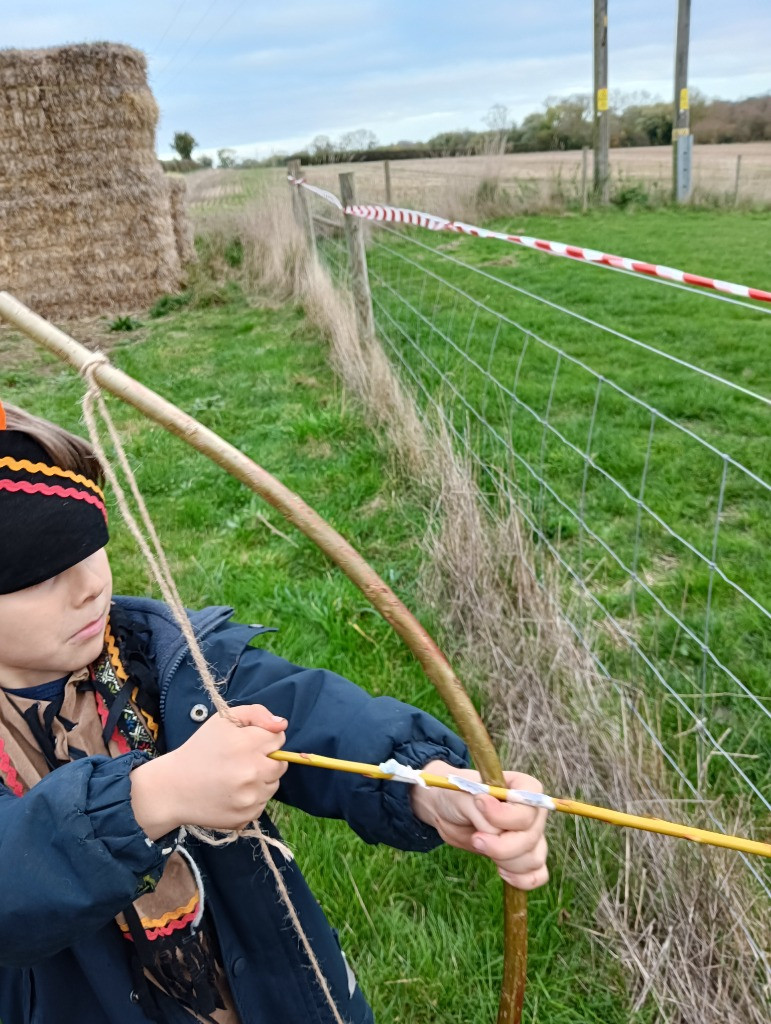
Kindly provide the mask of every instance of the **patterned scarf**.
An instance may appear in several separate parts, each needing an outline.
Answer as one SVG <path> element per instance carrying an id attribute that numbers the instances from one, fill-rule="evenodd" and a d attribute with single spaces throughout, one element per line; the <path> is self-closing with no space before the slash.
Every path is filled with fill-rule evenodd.
<path id="1" fill-rule="evenodd" d="M 144 654 L 142 638 L 114 605 L 106 629 L 104 650 L 96 663 L 69 676 L 61 699 L 46 702 L 0 691 L 0 779 L 16 796 L 22 796 L 52 770 L 85 756 L 118 756 L 137 749 L 152 757 L 164 751 L 159 729 L 159 694 L 155 671 Z M 152 995 L 153 985 L 179 1002 L 202 1024 L 239 1024 L 220 959 L 214 931 L 204 911 L 203 885 L 196 865 L 186 850 L 173 839 L 168 844 L 174 847 L 157 885 L 149 875 L 138 890 L 138 898 L 115 919 L 130 951 L 136 991 L 143 1010 L 151 1020 L 163 1021 Z"/>

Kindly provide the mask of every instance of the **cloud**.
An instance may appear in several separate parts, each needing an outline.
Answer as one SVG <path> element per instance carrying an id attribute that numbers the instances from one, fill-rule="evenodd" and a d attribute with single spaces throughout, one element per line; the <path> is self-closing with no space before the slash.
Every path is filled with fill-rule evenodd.
<path id="1" fill-rule="evenodd" d="M 148 53 L 152 87 L 161 108 L 159 143 L 163 151 L 175 131 L 189 130 L 210 150 L 227 147 L 248 150 L 293 149 L 321 133 L 336 137 L 349 130 L 368 126 L 384 141 L 427 137 L 447 128 L 482 128 L 484 114 L 494 102 L 504 103 L 517 121 L 541 106 L 546 97 L 592 92 L 592 5 L 570 0 L 541 0 L 529 3 L 495 0 L 473 5 L 466 0 L 300 0 L 286 6 L 274 0 L 178 0 L 164 4 L 154 0 L 34 0 L 2 0 L 3 46 L 40 47 L 87 39 L 110 39 L 134 46 Z M 767 0 L 703 0 L 692 7 L 691 84 L 709 95 L 732 97 L 767 91 L 770 85 L 767 39 L 771 38 L 771 9 Z M 610 6 L 610 85 L 613 92 L 645 91 L 670 99 L 672 92 L 675 7 L 671 0 L 615 0 Z"/>
<path id="2" fill-rule="evenodd" d="M 339 69 L 339 59 L 349 51 L 348 42 L 339 38 L 326 41 L 313 41 L 305 44 L 262 48 L 236 54 L 227 61 L 227 68 L 239 70 L 244 69 L 277 70 L 285 74 L 296 74 L 299 67 L 305 76 L 311 66 L 315 68 L 329 62 Z"/>

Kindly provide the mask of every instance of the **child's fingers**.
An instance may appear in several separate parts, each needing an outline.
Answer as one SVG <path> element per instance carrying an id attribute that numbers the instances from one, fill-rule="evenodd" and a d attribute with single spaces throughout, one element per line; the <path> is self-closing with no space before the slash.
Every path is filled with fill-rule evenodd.
<path id="1" fill-rule="evenodd" d="M 503 831 L 515 830 L 520 831 L 535 827 L 543 828 L 545 821 L 545 812 L 520 804 L 510 804 L 491 797 L 481 796 L 476 798 L 476 806 L 483 813 L 490 824 Z M 544 791 L 541 783 L 532 776 L 516 772 L 504 772 L 507 788 L 540 794 Z"/>
<path id="2" fill-rule="evenodd" d="M 277 784 L 285 773 L 289 766 L 287 762 L 282 762 L 266 757 L 267 765 L 262 768 L 261 776 L 267 783 Z"/>
<path id="3" fill-rule="evenodd" d="M 537 830 L 527 830 L 522 832 L 510 831 L 495 835 L 487 833 L 475 833 L 472 840 L 473 848 L 501 865 L 512 869 L 521 863 L 526 871 L 545 862 L 547 843 L 542 833 Z"/>
<path id="4" fill-rule="evenodd" d="M 515 831 L 520 832 L 532 829 L 541 819 L 545 819 L 546 812 L 525 805 L 505 803 L 489 796 L 477 796 L 475 800 L 475 806 L 488 824 L 498 831 Z M 482 831 L 490 831 L 488 827 Z"/>
<path id="5" fill-rule="evenodd" d="M 544 865 L 536 870 L 519 873 L 510 872 L 503 869 L 499 869 L 499 875 L 506 883 L 518 889 L 525 891 L 529 891 L 544 885 L 549 879 L 548 867 Z"/>
<path id="6" fill-rule="evenodd" d="M 250 704 L 230 708 L 234 721 L 241 726 L 255 726 L 274 733 L 284 732 L 288 723 L 286 719 L 280 716 L 273 715 L 267 708 L 260 704 Z"/>

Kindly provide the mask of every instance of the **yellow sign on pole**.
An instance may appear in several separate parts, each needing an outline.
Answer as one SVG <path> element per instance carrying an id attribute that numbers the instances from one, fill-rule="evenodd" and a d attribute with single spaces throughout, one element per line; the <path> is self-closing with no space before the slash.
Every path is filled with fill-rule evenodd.
<path id="1" fill-rule="evenodd" d="M 683 87 L 680 91 L 679 106 L 679 111 L 687 111 L 689 108 L 689 102 L 688 89 Z"/>
<path id="2" fill-rule="evenodd" d="M 597 110 L 600 112 L 604 112 L 608 110 L 608 88 L 602 88 L 597 90 Z"/>

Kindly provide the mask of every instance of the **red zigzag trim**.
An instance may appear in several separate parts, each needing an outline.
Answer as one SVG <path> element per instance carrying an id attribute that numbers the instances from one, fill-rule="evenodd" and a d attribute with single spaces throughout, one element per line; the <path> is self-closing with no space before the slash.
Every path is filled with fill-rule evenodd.
<path id="1" fill-rule="evenodd" d="M 11 762 L 10 757 L 5 750 L 2 738 L 0 738 L 0 771 L 5 775 L 5 784 L 15 795 L 19 797 L 23 795 L 23 789 L 17 773 Z"/>
<path id="2" fill-rule="evenodd" d="M 85 501 L 96 506 L 100 510 L 107 522 L 107 513 L 104 505 L 98 498 L 93 495 L 74 488 L 66 488 L 59 485 L 37 484 L 32 484 L 26 481 L 13 481 L 2 479 L 0 483 L 0 490 L 6 490 L 12 492 L 23 492 L 29 494 L 39 493 L 48 496 L 55 496 Z"/>

